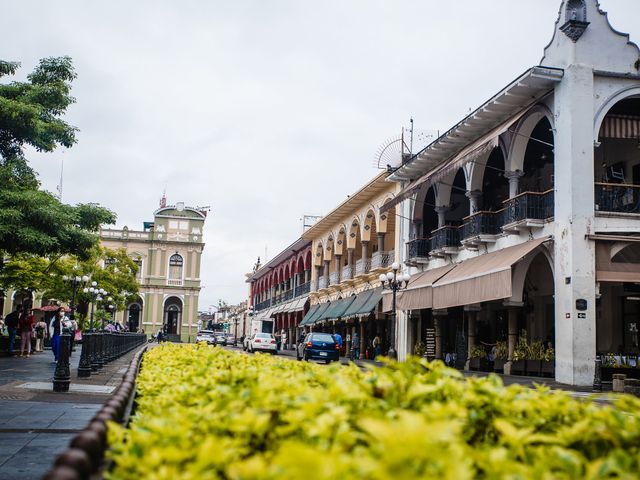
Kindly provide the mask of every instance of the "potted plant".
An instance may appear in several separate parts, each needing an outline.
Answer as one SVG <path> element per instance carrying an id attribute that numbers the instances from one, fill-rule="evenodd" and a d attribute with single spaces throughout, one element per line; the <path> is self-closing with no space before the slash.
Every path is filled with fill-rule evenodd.
<path id="1" fill-rule="evenodd" d="M 486 358 L 486 352 L 483 345 L 472 345 L 469 356 L 470 360 L 469 366 L 470 370 L 479 371 L 480 367 L 481 359 Z"/>
<path id="2" fill-rule="evenodd" d="M 508 345 L 506 341 L 497 341 L 496 343 L 495 350 L 494 371 L 502 373 L 504 372 L 504 365 L 508 358 Z"/>
<path id="3" fill-rule="evenodd" d="M 533 341 L 529 346 L 526 365 L 526 370 L 528 375 L 536 376 L 540 375 L 541 369 L 541 361 L 544 359 L 545 351 L 543 343 L 540 341 Z"/>
<path id="4" fill-rule="evenodd" d="M 544 357 L 541 363 L 541 369 L 540 371 L 542 376 L 546 376 L 553 377 L 554 375 L 555 353 L 553 346 L 549 343 L 548 347 L 544 351 Z"/>
<path id="5" fill-rule="evenodd" d="M 426 345 L 424 342 L 420 341 L 418 342 L 417 342 L 414 348 L 414 354 L 419 357 L 425 357 L 426 355 Z"/>
<path id="6" fill-rule="evenodd" d="M 512 374 L 518 374 L 523 375 L 525 372 L 525 362 L 529 354 L 529 346 L 527 340 L 527 334 L 526 330 L 522 330 L 519 337 L 514 349 L 513 356 L 513 360 L 511 370 Z"/>

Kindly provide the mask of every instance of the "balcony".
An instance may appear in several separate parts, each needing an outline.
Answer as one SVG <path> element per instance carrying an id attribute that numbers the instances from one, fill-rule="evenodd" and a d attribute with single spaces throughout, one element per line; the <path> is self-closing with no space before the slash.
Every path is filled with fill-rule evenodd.
<path id="1" fill-rule="evenodd" d="M 604 212 L 618 214 L 640 214 L 640 185 L 600 183 L 595 183 L 595 208 L 596 212 Z"/>
<path id="2" fill-rule="evenodd" d="M 295 290 L 291 289 L 286 291 L 280 296 L 280 302 L 285 302 L 289 300 L 293 299 L 294 295 L 294 291 Z"/>
<path id="3" fill-rule="evenodd" d="M 428 238 L 418 238 L 406 243 L 407 251 L 407 259 L 405 263 L 413 265 L 424 263 L 428 263 L 429 259 L 429 253 L 431 250 L 431 240 Z"/>
<path id="4" fill-rule="evenodd" d="M 167 286 L 182 286 L 183 284 L 183 280 L 181 279 L 167 279 Z"/>
<path id="5" fill-rule="evenodd" d="M 462 238 L 461 242 L 464 246 L 474 248 L 482 244 L 491 243 L 495 243 L 497 237 L 501 232 L 504 209 L 498 212 L 479 212 L 465 218 L 462 228 Z"/>
<path id="6" fill-rule="evenodd" d="M 354 274 L 352 265 L 347 265 L 342 268 L 341 277 L 342 281 L 349 280 L 353 279 Z"/>
<path id="7" fill-rule="evenodd" d="M 371 268 L 371 259 L 360 259 L 356 261 L 356 265 L 355 274 L 357 275 L 368 274 Z"/>
<path id="8" fill-rule="evenodd" d="M 340 279 L 339 272 L 335 271 L 336 272 L 331 272 L 329 276 L 329 284 L 331 285 L 335 285 L 340 283 Z"/>
<path id="9" fill-rule="evenodd" d="M 318 280 L 318 289 L 322 289 L 327 287 L 328 285 L 328 281 L 327 277 L 323 276 L 320 276 Z"/>
<path id="10" fill-rule="evenodd" d="M 295 290 L 294 297 L 297 297 L 305 295 L 309 293 L 310 291 L 310 282 L 308 282 L 296 287 L 295 286 Z"/>
<path id="11" fill-rule="evenodd" d="M 504 215 L 502 228 L 505 233 L 516 232 L 533 228 L 542 228 L 554 214 L 554 190 L 549 190 L 545 192 L 525 192 L 504 202 L 505 207 L 503 211 Z"/>
<path id="12" fill-rule="evenodd" d="M 268 299 L 255 305 L 255 311 L 257 312 L 265 309 L 270 307 L 271 305 L 271 301 L 272 300 Z"/>
<path id="13" fill-rule="evenodd" d="M 431 248 L 430 255 L 435 256 L 442 256 L 456 253 L 459 249 L 460 243 L 460 228 L 455 226 L 444 226 L 439 229 L 434 231 L 431 240 Z"/>
<path id="14" fill-rule="evenodd" d="M 392 250 L 386 252 L 382 251 L 374 252 L 372 256 L 371 263 L 371 269 L 384 269 L 388 267 L 393 263 L 395 256 L 395 252 Z"/>

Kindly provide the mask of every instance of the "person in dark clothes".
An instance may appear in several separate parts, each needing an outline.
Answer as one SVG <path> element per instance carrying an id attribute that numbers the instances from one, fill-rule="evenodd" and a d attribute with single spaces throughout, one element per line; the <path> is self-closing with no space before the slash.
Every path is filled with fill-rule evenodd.
<path id="1" fill-rule="evenodd" d="M 23 309 L 22 305 L 18 305 L 15 310 L 6 316 L 5 321 L 6 326 L 8 331 L 9 339 L 8 352 L 10 356 L 14 355 L 14 345 L 17 332 L 19 324 L 19 320 L 22 313 Z"/>

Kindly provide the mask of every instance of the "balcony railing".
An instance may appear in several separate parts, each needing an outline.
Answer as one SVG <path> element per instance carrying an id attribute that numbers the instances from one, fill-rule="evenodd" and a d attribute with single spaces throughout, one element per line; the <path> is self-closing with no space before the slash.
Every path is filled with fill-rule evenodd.
<path id="1" fill-rule="evenodd" d="M 353 279 L 353 268 L 351 265 L 347 265 L 342 268 L 341 277 L 342 281 L 347 280 Z"/>
<path id="2" fill-rule="evenodd" d="M 463 240 L 483 235 L 497 235 L 500 231 L 502 225 L 503 211 L 497 212 L 479 212 L 464 219 L 462 230 L 462 238 Z"/>
<path id="3" fill-rule="evenodd" d="M 604 212 L 625 213 L 640 213 L 640 185 L 622 184 L 595 183 L 595 207 L 596 211 Z"/>
<path id="4" fill-rule="evenodd" d="M 329 284 L 332 285 L 338 284 L 340 281 L 339 272 L 335 271 L 333 272 L 331 272 L 329 276 Z"/>
<path id="5" fill-rule="evenodd" d="M 181 279 L 167 279 L 167 285 L 170 286 L 182 286 L 183 284 L 183 280 Z"/>
<path id="6" fill-rule="evenodd" d="M 427 238 L 419 238 L 411 241 L 406 244 L 407 248 L 407 259 L 411 260 L 419 258 L 428 258 L 431 247 L 431 239 Z"/>
<path id="7" fill-rule="evenodd" d="M 394 250 L 385 252 L 383 251 L 374 252 L 372 256 L 371 263 L 371 269 L 381 268 L 385 268 L 389 266 L 393 263 L 395 255 Z"/>
<path id="8" fill-rule="evenodd" d="M 529 219 L 545 220 L 554 216 L 554 193 L 552 189 L 545 192 L 525 192 L 515 197 L 505 201 L 504 217 L 501 223 L 507 225 Z"/>
<path id="9" fill-rule="evenodd" d="M 371 259 L 360 259 L 356 261 L 356 272 L 355 270 L 356 275 L 359 275 L 369 273 L 371 266 Z"/>
<path id="10" fill-rule="evenodd" d="M 294 291 L 295 290 L 292 289 L 288 290 L 281 295 L 281 297 L 280 301 L 283 302 L 293 299 L 294 295 Z"/>
<path id="11" fill-rule="evenodd" d="M 325 288 L 328 286 L 327 283 L 327 277 L 323 276 L 320 276 L 318 280 L 318 288 L 321 289 Z"/>
<path id="12" fill-rule="evenodd" d="M 310 290 L 310 282 L 307 282 L 295 288 L 295 292 L 294 296 L 297 297 L 308 294 Z"/>
<path id="13" fill-rule="evenodd" d="M 459 227 L 453 226 L 445 226 L 433 232 L 433 235 L 431 239 L 431 251 L 438 250 L 449 247 L 452 247 L 456 248 L 460 246 L 460 231 Z"/>
<path id="14" fill-rule="evenodd" d="M 261 302 L 257 304 L 256 303 L 255 309 L 256 311 L 260 311 L 270 307 L 271 305 L 271 299 L 267 299 L 267 300 Z"/>

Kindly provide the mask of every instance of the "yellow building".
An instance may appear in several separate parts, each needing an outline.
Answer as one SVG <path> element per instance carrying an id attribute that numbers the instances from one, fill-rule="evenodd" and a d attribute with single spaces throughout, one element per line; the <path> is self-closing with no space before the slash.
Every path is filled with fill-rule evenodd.
<path id="1" fill-rule="evenodd" d="M 398 260 L 399 223 L 394 207 L 381 214 L 380 208 L 394 198 L 400 186 L 386 181 L 387 172 L 383 172 L 329 213 L 303 234 L 303 238 L 312 242 L 311 308 L 299 326 L 309 329 L 340 333 L 345 339 L 357 332 L 360 337 L 360 356 L 373 355 L 372 341 L 377 335 L 382 342 L 380 350 L 385 353 L 394 342 L 392 325 L 381 311 L 382 290 L 379 278 L 380 274 L 388 272 L 392 263 Z"/>
<path id="2" fill-rule="evenodd" d="M 142 329 L 147 333 L 155 333 L 164 328 L 173 340 L 191 341 L 197 333 L 198 301 L 200 289 L 200 266 L 204 246 L 203 237 L 203 228 L 207 213 L 200 209 L 188 207 L 181 203 L 175 205 L 163 207 L 154 212 L 154 222 L 145 222 L 143 230 L 131 230 L 126 227 L 119 229 L 100 229 L 100 241 L 103 246 L 113 249 L 124 248 L 139 266 L 138 279 L 140 283 L 139 297 L 122 311 L 116 313 L 116 320 L 128 325 L 131 330 Z"/>

